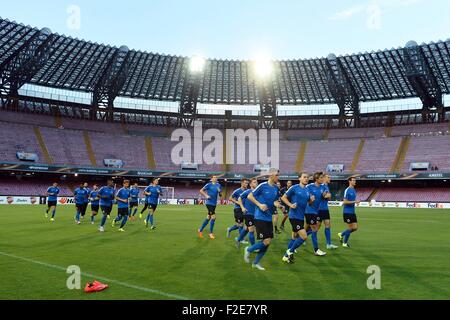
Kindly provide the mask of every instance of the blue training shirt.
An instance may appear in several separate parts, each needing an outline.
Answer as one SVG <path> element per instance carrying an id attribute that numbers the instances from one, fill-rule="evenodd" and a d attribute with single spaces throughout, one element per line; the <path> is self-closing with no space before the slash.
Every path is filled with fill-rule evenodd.
<path id="1" fill-rule="evenodd" d="M 48 201 L 57 201 L 57 197 L 60 191 L 61 190 L 57 187 L 54 187 L 52 186 L 47 189 L 48 197 Z"/>
<path id="2" fill-rule="evenodd" d="M 134 188 L 134 187 L 130 189 L 130 199 L 131 197 L 130 202 L 133 203 L 137 203 L 138 201 L 140 191 L 139 188 Z"/>
<path id="3" fill-rule="evenodd" d="M 149 192 L 151 194 L 147 196 L 146 195 L 146 199 L 147 203 L 151 204 L 156 205 L 158 204 L 159 198 L 162 193 L 162 189 L 161 186 L 157 185 L 158 186 L 149 185 L 145 190 L 145 192 Z"/>
<path id="4" fill-rule="evenodd" d="M 94 190 L 92 190 L 89 195 L 90 200 L 91 204 L 95 206 L 95 205 L 99 205 L 99 199 L 97 199 L 98 191 Z"/>
<path id="5" fill-rule="evenodd" d="M 88 195 L 87 190 L 84 188 L 78 188 L 74 191 L 75 203 L 78 205 L 80 205 L 85 203 L 85 199 Z"/>
<path id="6" fill-rule="evenodd" d="M 253 190 L 249 189 L 245 191 L 240 195 L 244 208 L 247 210 L 246 215 L 249 215 L 254 216 L 256 208 L 256 206 L 253 202 L 248 199 L 249 194 L 253 192 L 251 191 Z"/>
<path id="7" fill-rule="evenodd" d="M 305 211 L 306 214 L 318 214 L 321 201 L 323 200 L 323 197 L 324 189 L 322 185 L 318 186 L 314 183 L 311 183 L 306 187 L 310 194 L 314 196 L 315 198 L 314 202 L 312 204 L 308 204 Z"/>
<path id="8" fill-rule="evenodd" d="M 84 198 L 84 203 L 89 203 L 89 195 L 91 191 L 89 188 L 84 188 L 86 191 L 85 200 Z"/>
<path id="9" fill-rule="evenodd" d="M 116 197 L 127 201 L 125 202 L 117 200 L 118 208 L 120 209 L 124 208 L 128 208 L 129 204 L 130 193 L 130 189 L 124 187 L 120 189 L 119 190 L 116 195 Z"/>
<path id="10" fill-rule="evenodd" d="M 357 193 L 355 188 L 348 187 L 345 191 L 344 194 L 344 200 L 352 201 L 356 201 L 357 197 Z M 356 214 L 355 209 L 355 204 L 344 204 L 343 211 L 344 214 Z"/>
<path id="11" fill-rule="evenodd" d="M 114 196 L 115 191 L 113 187 L 103 186 L 98 192 L 98 196 L 100 199 L 100 206 L 111 207 L 112 207 Z"/>
<path id="12" fill-rule="evenodd" d="M 222 189 L 220 184 L 218 183 L 212 184 L 214 183 L 210 182 L 203 187 L 203 189 L 207 194 L 209 197 L 210 198 L 206 200 L 206 205 L 216 206 L 217 204 L 219 195 Z"/>
<path id="13" fill-rule="evenodd" d="M 274 202 L 279 199 L 279 188 L 275 185 L 271 186 L 267 181 L 261 184 L 252 192 L 256 200 L 262 204 L 264 204 L 268 207 L 268 211 L 263 211 L 258 207 L 256 207 L 255 214 L 255 219 L 265 221 L 272 222 L 272 214 L 275 209 Z"/>
<path id="14" fill-rule="evenodd" d="M 329 206 L 328 205 L 329 199 L 323 198 L 321 202 L 320 203 L 319 210 L 329 210 Z M 328 193 L 330 192 L 329 186 L 326 184 L 322 184 L 323 190 Z"/>
<path id="15" fill-rule="evenodd" d="M 289 218 L 291 219 L 304 220 L 305 211 L 308 204 L 311 196 L 307 188 L 308 187 L 302 187 L 298 184 L 291 187 L 286 193 L 286 195 L 290 202 L 297 205 L 297 208 L 289 210 Z"/>
<path id="16" fill-rule="evenodd" d="M 235 200 L 236 201 L 238 201 L 239 198 L 245 190 L 241 188 L 236 189 L 233 193 L 232 192 L 231 198 Z M 240 209 L 240 206 L 238 204 L 234 204 L 234 209 Z"/>

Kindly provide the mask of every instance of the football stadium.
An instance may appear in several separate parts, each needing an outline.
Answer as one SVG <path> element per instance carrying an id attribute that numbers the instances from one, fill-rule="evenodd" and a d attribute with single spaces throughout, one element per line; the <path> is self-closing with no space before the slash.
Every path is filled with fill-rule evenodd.
<path id="1" fill-rule="evenodd" d="M 404 40 L 398 48 L 338 54 L 331 47 L 318 58 L 307 58 L 300 52 L 295 60 L 264 57 L 237 60 L 149 52 L 123 42 L 103 43 L 67 35 L 65 30 L 52 31 L 48 26 L 27 25 L 13 16 L 0 18 L 0 273 L 0 299 L 5 300 L 440 300 L 450 299 L 450 218 L 450 40 L 429 39 L 425 43 Z"/>

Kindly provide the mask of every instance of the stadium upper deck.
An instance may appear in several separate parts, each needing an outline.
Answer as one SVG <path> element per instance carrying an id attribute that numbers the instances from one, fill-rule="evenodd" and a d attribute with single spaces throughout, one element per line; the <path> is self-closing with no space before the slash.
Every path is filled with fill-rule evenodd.
<path id="1" fill-rule="evenodd" d="M 450 40 L 420 45 L 410 42 L 403 48 L 335 57 L 332 53 L 326 58 L 280 61 L 273 61 L 273 73 L 263 89 L 252 69 L 252 61 L 206 60 L 203 69 L 193 82 L 188 58 L 129 50 L 124 46 L 119 48 L 72 38 L 52 33 L 47 29 L 40 30 L 0 18 L 0 70 L 2 78 L 1 95 L 11 99 L 22 85 L 26 83 L 49 87 L 93 93 L 93 105 L 104 103 L 111 105 L 116 97 L 124 97 L 174 101 L 184 103 L 187 98 L 200 103 L 261 105 L 261 116 L 267 116 L 266 112 L 272 112 L 274 105 L 298 105 L 337 104 L 341 110 L 341 116 L 359 116 L 359 102 L 420 97 L 426 109 L 443 108 L 442 96 L 450 93 Z M 190 89 L 194 81 L 197 87 L 194 91 Z M 351 124 L 358 126 L 358 122 Z"/>

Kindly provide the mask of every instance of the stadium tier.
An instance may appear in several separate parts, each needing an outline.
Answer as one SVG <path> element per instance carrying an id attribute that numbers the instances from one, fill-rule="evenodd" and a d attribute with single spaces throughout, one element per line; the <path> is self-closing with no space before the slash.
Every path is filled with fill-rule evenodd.
<path id="1" fill-rule="evenodd" d="M 125 125 L 92 121 L 74 121 L 46 116 L 0 111 L 2 143 L 0 145 L 0 162 L 19 162 L 16 152 L 34 153 L 40 158 L 37 163 L 48 164 L 93 167 L 104 167 L 104 159 L 122 159 L 124 168 L 167 170 L 180 170 L 180 166 L 172 164 L 171 157 L 172 148 L 178 143 L 170 140 L 171 128 L 161 128 L 135 125 L 129 128 Z M 431 167 L 443 171 L 450 171 L 450 136 L 448 130 L 448 123 L 432 125 L 428 124 L 392 128 L 390 136 L 386 136 L 387 128 L 359 129 L 332 129 L 320 136 L 320 130 L 309 130 L 281 133 L 280 148 L 280 170 L 285 173 L 292 173 L 302 170 L 310 172 L 317 170 L 326 170 L 329 164 L 341 164 L 345 173 L 400 173 L 409 172 L 411 162 L 429 162 Z M 229 171 L 241 173 L 253 173 L 253 165 L 243 164 L 230 165 Z M 221 165 L 203 165 L 198 166 L 200 172 L 222 172 L 226 169 Z M 250 154 L 246 147 L 246 160 Z M 203 141 L 203 148 L 208 144 Z"/>

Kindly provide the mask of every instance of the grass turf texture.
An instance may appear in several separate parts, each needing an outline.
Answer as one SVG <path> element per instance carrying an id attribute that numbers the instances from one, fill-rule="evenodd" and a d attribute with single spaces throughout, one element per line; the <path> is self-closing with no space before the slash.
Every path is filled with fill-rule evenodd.
<path id="1" fill-rule="evenodd" d="M 158 229 L 153 231 L 145 228 L 142 220 L 127 223 L 125 234 L 112 228 L 108 219 L 104 235 L 97 232 L 99 216 L 94 227 L 90 224 L 88 215 L 81 226 L 74 225 L 74 207 L 59 206 L 54 224 L 44 218 L 44 206 L 0 206 L 0 299 L 174 299 L 163 294 L 168 293 L 191 299 L 450 299 L 450 220 L 448 211 L 419 209 L 358 209 L 360 230 L 350 238 L 351 249 L 340 248 L 324 257 L 314 257 L 310 239 L 306 247 L 301 247 L 294 265 L 283 264 L 281 259 L 290 235 L 290 224 L 285 233 L 277 236 L 262 262 L 268 271 L 256 271 L 243 261 L 243 246 L 238 252 L 232 239 L 226 239 L 225 229 L 234 223 L 231 207 L 219 207 L 217 211 L 216 240 L 212 241 L 207 236 L 208 226 L 205 230 L 205 239 L 198 239 L 196 231 L 205 217 L 205 208 L 198 206 L 159 206 L 155 219 Z M 68 290 L 65 284 L 69 275 L 63 270 L 70 265 L 79 265 L 82 272 L 114 280 L 109 289 L 101 293 L 87 295 L 81 290 Z M 366 284 L 369 275 L 365 272 L 370 265 L 378 265 L 381 269 L 381 290 L 368 290 Z M 345 229 L 340 208 L 332 208 L 333 242 L 339 243 L 336 234 Z M 324 250 L 324 234 L 322 229 L 319 234 L 319 242 Z M 82 285 L 94 279 L 83 275 Z"/>

